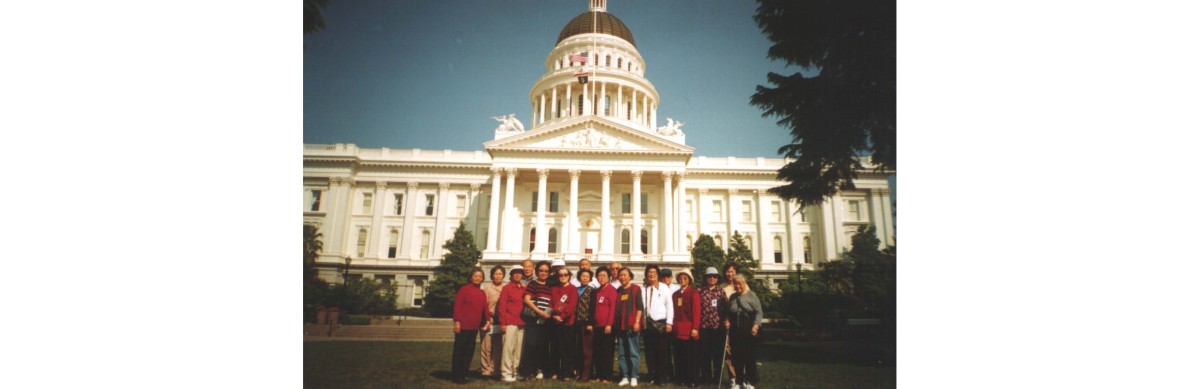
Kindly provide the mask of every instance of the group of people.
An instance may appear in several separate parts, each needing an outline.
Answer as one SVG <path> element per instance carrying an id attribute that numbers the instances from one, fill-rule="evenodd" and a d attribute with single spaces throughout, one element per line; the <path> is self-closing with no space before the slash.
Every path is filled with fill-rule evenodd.
<path id="1" fill-rule="evenodd" d="M 677 383 L 693 387 L 718 383 L 722 376 L 729 376 L 732 389 L 753 389 L 758 382 L 756 343 L 763 316 L 762 305 L 733 264 L 724 265 L 725 284 L 719 284 L 721 276 L 713 266 L 706 269 L 703 281 L 698 286 L 686 269 L 672 279 L 672 271 L 651 263 L 645 267 L 641 284 L 633 282 L 633 271 L 618 262 L 593 270 L 589 259 L 582 258 L 573 274 L 559 258 L 552 262 L 527 260 L 508 269 L 508 283 L 502 265 L 491 268 L 491 283 L 484 283 L 484 270 L 476 268 L 455 296 L 453 313 L 455 338 L 452 360 L 452 377 L 456 383 L 466 383 L 476 340 L 481 340 L 481 375 L 509 382 L 545 379 L 610 382 L 618 380 L 618 386 L 637 386 L 641 361 L 639 342 L 644 344 L 648 380 L 651 384 Z M 613 375 L 614 350 L 619 371 Z"/>

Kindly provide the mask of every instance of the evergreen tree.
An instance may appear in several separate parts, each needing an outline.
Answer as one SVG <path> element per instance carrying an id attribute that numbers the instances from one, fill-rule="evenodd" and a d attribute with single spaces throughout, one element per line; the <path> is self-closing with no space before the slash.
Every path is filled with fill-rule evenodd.
<path id="1" fill-rule="evenodd" d="M 896 267 L 894 246 L 879 250 L 880 242 L 876 235 L 876 228 L 872 225 L 865 225 L 859 227 L 851 239 L 851 250 L 843 252 L 844 259 L 853 264 L 853 270 L 851 278 L 854 286 L 853 294 L 863 305 L 865 309 L 873 311 L 889 311 L 894 304 L 896 286 L 895 275 Z"/>
<path id="2" fill-rule="evenodd" d="M 799 201 L 802 205 L 817 205 L 840 189 L 853 189 L 857 170 L 863 169 L 858 157 L 866 155 L 881 169 L 896 170 L 896 1 L 863 2 L 824 0 L 760 0 L 754 19 L 758 26 L 773 44 L 768 50 L 767 56 L 799 67 L 802 71 L 787 75 L 768 73 L 767 80 L 773 87 L 757 86 L 750 103 L 764 110 L 763 116 L 779 118 L 778 123 L 790 130 L 793 142 L 780 148 L 779 152 L 794 160 L 778 170 L 778 178 L 788 182 L 769 191 L 786 199 Z"/>
<path id="3" fill-rule="evenodd" d="M 322 235 L 315 226 L 304 224 L 304 247 L 303 251 L 304 257 L 303 270 L 304 282 L 307 283 L 317 280 L 315 268 L 315 263 L 319 255 L 323 248 L 323 244 L 321 240 Z"/>
<path id="4" fill-rule="evenodd" d="M 468 231 L 464 223 L 460 222 L 452 240 L 446 242 L 442 247 L 446 250 L 443 256 L 441 264 L 434 269 L 434 277 L 428 288 L 423 309 L 435 317 L 450 317 L 452 313 L 453 300 L 459 288 L 468 282 L 471 271 L 477 266 L 481 253 L 477 247 L 472 233 Z"/>
<path id="5" fill-rule="evenodd" d="M 725 262 L 725 254 L 715 243 L 711 236 L 704 234 L 700 234 L 695 242 L 691 251 L 693 262 L 692 273 L 698 284 L 703 281 L 703 277 L 705 270 L 709 267 L 714 267 L 720 272 L 722 267 Z"/>

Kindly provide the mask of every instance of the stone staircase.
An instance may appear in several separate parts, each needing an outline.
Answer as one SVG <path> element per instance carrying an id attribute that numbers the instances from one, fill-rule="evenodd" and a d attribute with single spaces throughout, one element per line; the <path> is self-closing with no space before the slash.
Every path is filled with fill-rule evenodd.
<path id="1" fill-rule="evenodd" d="M 335 325 L 332 332 L 332 337 L 329 337 L 329 325 L 305 324 L 304 329 L 306 339 L 316 340 L 320 338 L 333 339 L 341 338 L 346 339 L 386 340 L 403 341 L 443 341 L 452 342 L 454 336 L 452 319 L 447 319 L 406 318 L 397 324 L 393 322 L 374 325 Z"/>

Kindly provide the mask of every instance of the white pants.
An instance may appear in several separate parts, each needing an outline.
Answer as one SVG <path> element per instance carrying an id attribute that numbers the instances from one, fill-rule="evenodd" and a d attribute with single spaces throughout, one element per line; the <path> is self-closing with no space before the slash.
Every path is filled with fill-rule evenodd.
<path id="1" fill-rule="evenodd" d="M 522 347 L 524 328 L 513 325 L 507 325 L 503 337 L 503 347 L 501 367 L 501 373 L 503 377 L 516 377 L 522 351 Z"/>

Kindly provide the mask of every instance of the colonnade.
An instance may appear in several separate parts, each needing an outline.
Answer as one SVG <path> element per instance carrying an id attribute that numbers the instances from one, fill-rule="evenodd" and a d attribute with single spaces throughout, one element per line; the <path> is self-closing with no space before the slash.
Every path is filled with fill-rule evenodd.
<path id="1" fill-rule="evenodd" d="M 653 129 L 657 113 L 657 104 L 646 91 L 635 87 L 609 81 L 596 80 L 582 85 L 573 82 L 555 86 L 543 91 L 533 100 L 535 125 L 540 125 L 549 120 L 579 116 L 593 115 L 618 119 L 633 122 L 647 129 Z M 606 113 L 604 102 L 605 97 L 609 98 L 610 104 Z"/>

